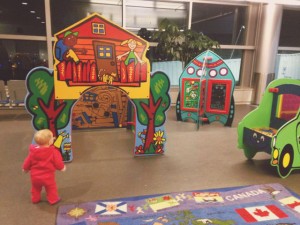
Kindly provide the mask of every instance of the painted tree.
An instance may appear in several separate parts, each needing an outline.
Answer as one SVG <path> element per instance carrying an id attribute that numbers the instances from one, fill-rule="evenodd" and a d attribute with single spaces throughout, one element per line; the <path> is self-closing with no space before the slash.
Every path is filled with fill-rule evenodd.
<path id="1" fill-rule="evenodd" d="M 26 98 L 26 107 L 28 111 L 33 117 L 32 121 L 33 125 L 36 130 L 45 129 L 50 129 L 53 133 L 56 138 L 58 135 L 58 130 L 66 127 L 69 121 L 70 117 L 70 111 L 73 104 L 75 100 L 56 100 L 55 98 L 54 85 L 53 72 L 43 67 L 39 67 L 29 73 L 26 80 L 27 84 L 28 94 Z"/>
<path id="2" fill-rule="evenodd" d="M 143 125 L 147 126 L 147 130 L 145 130 L 145 138 L 144 145 L 143 149 L 149 152 L 151 145 L 156 145 L 161 143 L 154 140 L 155 134 L 155 128 L 163 125 L 166 119 L 166 114 L 165 114 L 168 109 L 170 105 L 170 97 L 168 93 L 169 91 L 170 83 L 169 79 L 166 74 L 160 72 L 156 72 L 151 76 L 150 83 L 150 90 L 149 99 L 142 99 L 134 100 L 135 104 L 137 107 L 137 113 L 139 122 Z M 163 132 L 162 130 L 158 136 L 162 136 Z"/>

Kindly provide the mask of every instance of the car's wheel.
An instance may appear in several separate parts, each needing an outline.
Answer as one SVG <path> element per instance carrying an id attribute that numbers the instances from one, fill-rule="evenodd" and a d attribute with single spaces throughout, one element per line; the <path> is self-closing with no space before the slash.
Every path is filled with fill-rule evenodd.
<path id="1" fill-rule="evenodd" d="M 281 177 L 286 177 L 290 174 L 292 166 L 292 165 L 294 158 L 294 153 L 293 149 L 291 145 L 286 145 L 283 149 L 279 159 L 279 164 L 278 171 Z"/>
<path id="2" fill-rule="evenodd" d="M 250 160 L 255 156 L 257 152 L 254 150 L 250 148 L 244 147 L 244 154 L 246 158 Z"/>

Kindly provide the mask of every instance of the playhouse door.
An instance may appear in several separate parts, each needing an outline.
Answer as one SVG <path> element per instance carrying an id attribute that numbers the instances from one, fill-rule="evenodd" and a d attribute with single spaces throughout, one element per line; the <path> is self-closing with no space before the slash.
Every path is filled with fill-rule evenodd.
<path id="1" fill-rule="evenodd" d="M 120 89 L 112 86 L 97 86 L 89 89 L 83 93 L 74 106 L 72 110 L 72 125 L 73 129 L 110 128 L 119 128 L 127 126 L 128 115 L 129 109 L 128 110 L 129 99 L 126 93 Z"/>
<path id="2" fill-rule="evenodd" d="M 115 45 L 111 43 L 104 42 L 98 41 L 94 41 L 93 44 L 95 55 L 97 65 L 98 77 L 101 81 L 105 82 L 110 83 L 114 80 L 116 80 L 117 72 L 117 65 L 115 53 Z"/>

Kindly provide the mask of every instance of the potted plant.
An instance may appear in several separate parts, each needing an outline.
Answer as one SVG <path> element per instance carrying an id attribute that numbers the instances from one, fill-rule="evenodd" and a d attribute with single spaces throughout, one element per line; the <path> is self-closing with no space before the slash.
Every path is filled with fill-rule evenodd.
<path id="1" fill-rule="evenodd" d="M 148 34 L 148 41 L 151 37 L 151 42 L 157 42 L 158 44 L 156 49 L 154 53 L 153 61 L 174 61 L 178 60 L 182 62 L 186 65 L 195 57 L 205 50 L 213 48 L 219 48 L 219 43 L 211 39 L 207 36 L 202 33 L 195 32 L 189 29 L 180 29 L 177 24 L 167 19 L 163 19 L 159 25 L 158 30 L 153 32 L 152 36 L 149 38 L 149 34 L 144 29 L 142 34 Z"/>

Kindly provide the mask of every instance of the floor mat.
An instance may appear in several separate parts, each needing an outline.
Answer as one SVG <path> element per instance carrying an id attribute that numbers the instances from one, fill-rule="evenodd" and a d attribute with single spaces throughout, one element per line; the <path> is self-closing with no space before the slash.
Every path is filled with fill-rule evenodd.
<path id="1" fill-rule="evenodd" d="M 255 185 L 243 187 L 235 187 L 218 189 L 202 190 L 163 194 L 152 196 L 140 196 L 132 198 L 128 198 L 111 200 L 101 200 L 76 204 L 63 205 L 59 207 L 56 222 L 57 225 L 158 225 L 200 225 L 204 224 L 229 225 L 255 224 L 282 225 L 286 225 L 299 224 L 300 218 L 300 197 L 280 184 L 274 183 L 270 184 Z"/>

